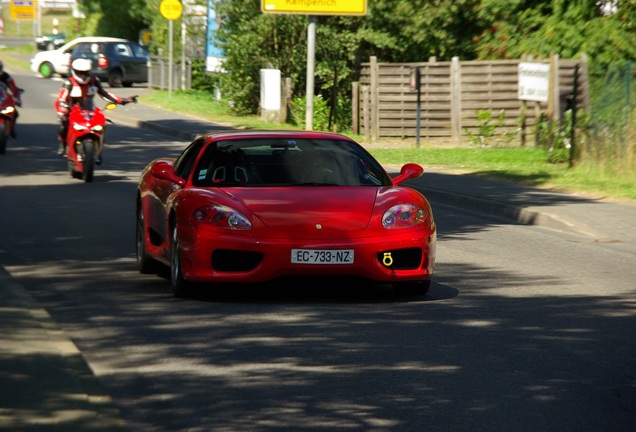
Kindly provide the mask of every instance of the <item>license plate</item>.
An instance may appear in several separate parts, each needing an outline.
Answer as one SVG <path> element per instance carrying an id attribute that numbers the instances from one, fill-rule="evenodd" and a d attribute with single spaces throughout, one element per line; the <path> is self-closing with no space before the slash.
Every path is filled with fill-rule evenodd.
<path id="1" fill-rule="evenodd" d="M 292 249 L 291 254 L 291 263 L 308 264 L 354 264 L 354 250 L 325 250 L 303 249 Z"/>

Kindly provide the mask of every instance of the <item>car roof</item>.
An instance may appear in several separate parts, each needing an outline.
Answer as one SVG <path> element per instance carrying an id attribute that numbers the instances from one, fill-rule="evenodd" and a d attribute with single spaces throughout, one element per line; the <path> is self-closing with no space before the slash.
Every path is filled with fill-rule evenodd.
<path id="1" fill-rule="evenodd" d="M 80 37 L 68 42 L 58 49 L 63 50 L 69 47 L 69 46 L 81 43 L 109 42 L 130 42 L 126 39 L 121 38 L 105 37 Z"/>

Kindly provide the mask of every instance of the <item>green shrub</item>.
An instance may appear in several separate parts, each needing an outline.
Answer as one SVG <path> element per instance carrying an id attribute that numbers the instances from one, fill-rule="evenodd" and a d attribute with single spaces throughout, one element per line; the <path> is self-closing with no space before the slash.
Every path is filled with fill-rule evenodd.
<path id="1" fill-rule="evenodd" d="M 314 97 L 314 106 L 313 129 L 322 131 L 345 132 L 350 131 L 351 115 L 351 106 L 350 102 L 343 98 L 337 98 L 335 109 L 332 111 L 328 102 L 324 100 L 320 94 Z M 305 125 L 306 115 L 306 97 L 295 97 L 292 101 L 292 108 L 291 119 L 293 124 L 298 126 Z"/>

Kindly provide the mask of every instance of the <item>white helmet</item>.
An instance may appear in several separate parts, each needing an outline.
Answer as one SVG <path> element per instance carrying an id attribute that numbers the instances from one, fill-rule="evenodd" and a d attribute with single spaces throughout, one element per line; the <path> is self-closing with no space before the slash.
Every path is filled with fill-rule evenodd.
<path id="1" fill-rule="evenodd" d="M 90 78 L 90 74 L 92 67 L 92 62 L 88 59 L 82 58 L 78 58 L 73 61 L 71 66 L 72 68 L 72 74 L 76 81 L 81 84 L 85 84 L 89 82 Z"/>

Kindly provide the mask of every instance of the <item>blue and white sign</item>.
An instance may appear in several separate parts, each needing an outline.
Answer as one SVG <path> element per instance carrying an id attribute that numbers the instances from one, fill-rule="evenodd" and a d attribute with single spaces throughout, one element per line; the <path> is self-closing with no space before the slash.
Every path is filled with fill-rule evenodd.
<path id="1" fill-rule="evenodd" d="M 223 50 L 216 45 L 216 33 L 219 28 L 221 23 L 216 14 L 215 7 L 217 0 L 208 0 L 207 31 L 206 58 L 206 72 L 218 72 L 222 71 L 222 63 L 224 56 Z"/>

